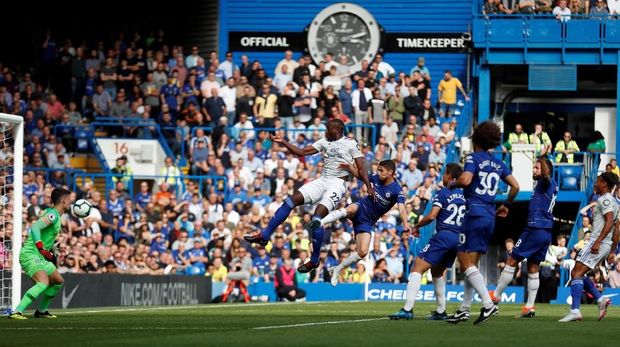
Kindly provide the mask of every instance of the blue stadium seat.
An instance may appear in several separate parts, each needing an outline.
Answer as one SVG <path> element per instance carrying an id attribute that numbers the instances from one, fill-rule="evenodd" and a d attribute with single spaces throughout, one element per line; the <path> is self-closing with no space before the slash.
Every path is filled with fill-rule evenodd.
<path id="1" fill-rule="evenodd" d="M 561 189 L 564 190 L 579 190 L 579 183 L 578 185 L 579 180 L 575 177 L 563 177 L 561 184 Z"/>
<path id="2" fill-rule="evenodd" d="M 578 178 L 581 176 L 582 168 L 579 166 L 562 166 L 561 169 L 561 175 L 563 178 L 566 177 L 571 177 Z"/>

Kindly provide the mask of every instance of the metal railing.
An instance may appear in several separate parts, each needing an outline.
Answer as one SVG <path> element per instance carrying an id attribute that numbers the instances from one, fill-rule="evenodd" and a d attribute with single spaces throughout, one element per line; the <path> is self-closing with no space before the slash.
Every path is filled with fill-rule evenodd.
<path id="1" fill-rule="evenodd" d="M 52 182 L 52 176 L 57 172 L 62 172 L 64 175 L 63 182 L 68 188 L 75 189 L 75 179 L 76 175 L 86 173 L 83 169 L 63 168 L 47 168 L 41 167 L 25 166 L 24 169 L 24 173 L 33 172 L 36 174 L 42 174 L 47 182 Z"/>
<path id="2" fill-rule="evenodd" d="M 611 15 L 593 15 L 573 14 L 563 16 L 562 20 L 558 20 L 554 14 L 495 14 L 483 15 L 478 8 L 474 15 L 472 38 L 475 46 L 479 48 L 560 48 L 564 54 L 565 49 L 600 49 L 602 56 L 602 51 L 607 48 L 614 49 L 620 48 L 620 24 L 616 17 Z"/>
<path id="3" fill-rule="evenodd" d="M 186 182 L 193 181 L 197 183 L 200 192 L 208 192 L 207 187 L 213 187 L 214 192 L 225 196 L 229 193 L 228 178 L 224 176 L 204 175 L 200 176 L 190 175 L 180 175 L 176 177 L 161 175 L 126 175 L 110 173 L 90 173 L 82 171 L 74 173 L 74 180 L 73 189 L 77 188 L 81 188 L 89 181 L 93 183 L 98 179 L 104 179 L 106 190 L 105 195 L 108 196 L 108 192 L 114 189 L 117 181 L 120 180 L 124 182 L 127 193 L 134 198 L 135 189 L 134 191 L 135 181 L 139 181 L 150 180 L 159 183 L 168 180 L 174 180 L 176 184 L 168 183 L 172 186 L 175 186 L 175 192 L 178 197 L 186 192 Z"/>

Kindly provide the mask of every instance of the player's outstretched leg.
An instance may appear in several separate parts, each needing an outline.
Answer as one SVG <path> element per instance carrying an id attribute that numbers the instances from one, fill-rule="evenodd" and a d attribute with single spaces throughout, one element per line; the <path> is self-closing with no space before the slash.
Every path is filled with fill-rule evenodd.
<path id="1" fill-rule="evenodd" d="M 293 208 L 302 204 L 304 200 L 303 195 L 299 192 L 295 192 L 293 196 L 286 199 L 282 205 L 278 208 L 269 222 L 268 225 L 262 232 L 256 231 L 244 236 L 244 240 L 245 240 L 251 243 L 257 243 L 263 246 L 267 245 L 271 236 L 275 229 L 287 219 Z"/>
<path id="2" fill-rule="evenodd" d="M 301 273 L 306 273 L 316 268 L 319 264 L 320 248 L 322 247 L 324 238 L 325 231 L 321 224 L 321 220 L 326 216 L 327 216 L 330 210 L 322 203 L 319 203 L 316 208 L 311 222 L 309 231 L 311 235 L 311 239 L 313 247 L 310 260 L 304 264 L 302 264 L 298 267 L 297 271 Z M 298 192 L 300 196 L 304 197 Z"/>
<path id="3" fill-rule="evenodd" d="M 368 245 L 365 251 L 360 249 L 356 252 L 351 254 L 341 263 L 334 268 L 332 276 L 330 281 L 332 286 L 337 286 L 340 272 L 344 269 L 352 264 L 356 263 L 364 258 L 368 253 Z M 368 240 L 370 240 L 370 234 L 366 234 L 368 235 Z M 359 245 L 361 244 L 358 240 L 357 243 Z M 355 238 L 358 239 L 358 237 Z"/>
<path id="4" fill-rule="evenodd" d="M 339 275 L 342 270 L 348 266 L 357 262 L 366 257 L 369 250 L 371 239 L 371 235 L 369 231 L 363 230 L 355 230 L 355 237 L 358 251 L 351 254 L 341 263 L 334 268 L 330 282 L 332 286 L 337 286 L 339 279 Z M 358 210 L 358 204 L 351 204 L 345 208 L 339 209 L 331 212 L 321 220 L 321 225 L 332 223 L 345 217 L 352 219 Z"/>
<path id="5" fill-rule="evenodd" d="M 309 272 L 318 267 L 319 262 L 320 250 L 322 246 L 323 242 L 324 236 L 325 231 L 323 227 L 319 227 L 318 230 L 311 232 L 311 240 L 313 248 L 312 251 L 311 256 L 309 261 L 305 263 L 300 265 L 296 270 L 301 273 L 305 273 Z"/>
<path id="6" fill-rule="evenodd" d="M 437 307 L 435 311 L 431 312 L 430 316 L 427 316 L 427 320 L 446 320 L 448 316 L 445 311 L 446 311 L 446 283 L 445 279 L 443 275 L 445 268 L 441 267 L 433 267 L 431 271 L 433 278 L 433 282 L 435 295 L 437 303 Z"/>
<path id="7" fill-rule="evenodd" d="M 22 313 L 46 290 L 48 286 L 47 281 L 37 281 L 35 280 L 43 278 L 43 279 L 47 280 L 47 275 L 42 271 L 41 271 L 33 276 L 33 278 L 36 282 L 25 294 L 13 313 L 8 316 L 9 319 L 28 319 Z"/>
<path id="8" fill-rule="evenodd" d="M 52 299 L 57 295 L 62 287 L 64 281 L 60 274 L 59 274 L 57 270 L 50 276 L 50 284 L 42 294 L 39 299 L 39 306 L 37 310 L 34 314 L 34 318 L 57 318 L 57 316 L 49 313 L 48 308 Z"/>
<path id="9" fill-rule="evenodd" d="M 579 261 L 577 261 L 571 273 L 571 299 L 572 299 L 570 312 L 558 322 L 562 322 L 581 321 L 583 317 L 580 311 L 580 304 L 581 298 L 584 288 L 584 284 L 585 274 L 591 269 Z"/>
<path id="10" fill-rule="evenodd" d="M 608 307 L 611 303 L 611 301 L 608 297 L 603 297 L 594 284 L 590 278 L 586 276 L 583 280 L 584 290 L 590 294 L 594 299 L 596 301 L 599 308 L 599 316 L 598 321 L 602 320 L 606 316 Z"/>

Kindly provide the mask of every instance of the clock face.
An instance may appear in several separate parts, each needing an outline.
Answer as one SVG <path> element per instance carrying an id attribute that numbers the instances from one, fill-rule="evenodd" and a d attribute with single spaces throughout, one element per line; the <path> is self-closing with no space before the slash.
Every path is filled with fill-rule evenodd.
<path id="1" fill-rule="evenodd" d="M 333 53 L 335 62 L 340 62 L 340 56 L 345 56 L 352 71 L 359 71 L 363 60 L 371 61 L 378 51 L 380 42 L 380 28 L 373 16 L 367 11 L 358 5 L 346 3 L 339 3 L 330 6 L 321 11 L 312 22 L 308 29 L 308 51 L 316 64 L 325 59 L 326 53 Z"/>
<path id="2" fill-rule="evenodd" d="M 336 58 L 342 55 L 347 56 L 349 65 L 357 64 L 363 60 L 371 57 L 368 55 L 371 43 L 371 39 L 369 30 L 365 23 L 355 14 L 344 12 L 340 12 L 327 17 L 318 27 L 316 40 L 316 44 L 319 56 L 319 60 L 329 52 L 334 54 Z"/>

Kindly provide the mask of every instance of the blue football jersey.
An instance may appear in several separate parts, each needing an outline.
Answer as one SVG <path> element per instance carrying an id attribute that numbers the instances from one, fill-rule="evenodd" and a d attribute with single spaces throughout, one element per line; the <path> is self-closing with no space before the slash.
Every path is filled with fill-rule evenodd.
<path id="1" fill-rule="evenodd" d="M 466 211 L 466 200 L 462 189 L 458 188 L 453 189 L 442 188 L 435 196 L 433 200 L 433 206 L 439 207 L 441 209 L 436 219 L 436 231 L 449 231 L 457 233 L 460 231 Z"/>
<path id="2" fill-rule="evenodd" d="M 372 201 L 371 197 L 366 197 L 364 202 L 367 208 L 369 215 L 369 219 L 377 220 L 391 209 L 397 203 L 405 203 L 405 198 L 400 184 L 396 180 L 386 186 L 381 183 L 378 175 L 374 174 L 368 178 L 373 185 L 377 201 Z"/>
<path id="3" fill-rule="evenodd" d="M 511 171 L 501 160 L 494 157 L 487 152 L 474 152 L 465 158 L 464 172 L 469 172 L 473 174 L 472 182 L 464 190 L 464 194 L 468 208 L 468 215 L 480 217 L 495 218 L 495 196 L 498 190 L 500 181 L 511 175 Z"/>
<path id="4" fill-rule="evenodd" d="M 549 181 L 541 180 L 537 182 L 534 188 L 528 211 L 528 227 L 540 229 L 551 229 L 553 226 L 553 208 L 554 208 L 558 192 L 558 186 L 552 178 Z"/>

